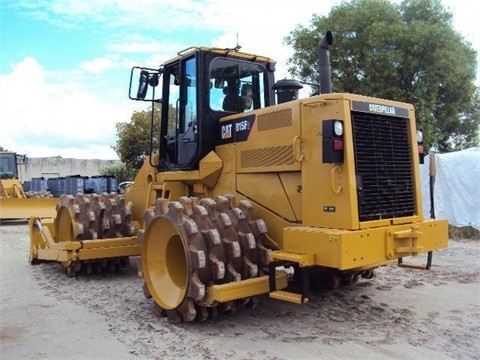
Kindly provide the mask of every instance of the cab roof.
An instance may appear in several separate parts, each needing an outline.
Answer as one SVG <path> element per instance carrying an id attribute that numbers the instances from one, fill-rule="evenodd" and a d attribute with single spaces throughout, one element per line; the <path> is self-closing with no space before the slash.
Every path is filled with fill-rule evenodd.
<path id="1" fill-rule="evenodd" d="M 273 59 L 264 56 L 241 52 L 235 49 L 225 49 L 213 47 L 195 46 L 191 46 L 187 48 L 178 52 L 176 57 L 170 59 L 164 62 L 164 65 L 177 61 L 198 51 L 208 52 L 216 54 L 226 56 L 231 55 L 251 61 L 253 60 L 261 62 L 276 63 Z"/>

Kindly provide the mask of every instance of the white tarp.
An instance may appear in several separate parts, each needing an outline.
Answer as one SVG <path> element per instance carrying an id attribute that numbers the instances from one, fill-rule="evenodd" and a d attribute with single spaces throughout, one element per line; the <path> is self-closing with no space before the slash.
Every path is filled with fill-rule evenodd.
<path id="1" fill-rule="evenodd" d="M 455 152 L 444 154 L 435 154 L 435 163 L 436 173 L 434 187 L 434 203 L 435 217 L 438 219 L 447 219 L 450 224 L 457 227 L 470 226 L 480 231 L 480 148 L 477 147 Z M 421 165 L 421 172 L 423 211 L 425 218 L 430 218 L 430 205 L 429 164 L 431 159 L 429 155 L 425 159 L 425 164 Z"/>

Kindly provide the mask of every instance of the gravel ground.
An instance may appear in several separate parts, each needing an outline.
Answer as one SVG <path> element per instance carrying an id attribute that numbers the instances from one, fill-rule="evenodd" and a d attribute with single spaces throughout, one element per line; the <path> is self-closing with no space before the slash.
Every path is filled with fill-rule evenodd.
<path id="1" fill-rule="evenodd" d="M 58 263 L 44 263 L 33 266 L 28 263 L 28 226 L 21 222 L 0 226 L 0 274 L 1 278 L 0 305 L 0 357 L 4 359 L 288 359 L 480 359 L 480 240 L 450 241 L 448 249 L 435 252 L 431 271 L 402 269 L 392 265 L 378 269 L 374 279 L 360 281 L 354 286 L 314 294 L 308 304 L 296 305 L 260 296 L 258 306 L 253 309 L 243 309 L 207 322 L 173 325 L 154 314 L 151 300 L 145 299 L 142 290 L 143 280 L 136 275 L 135 261 L 121 274 L 92 275 L 69 278 L 64 275 Z M 424 261 L 424 256 L 415 260 Z"/>

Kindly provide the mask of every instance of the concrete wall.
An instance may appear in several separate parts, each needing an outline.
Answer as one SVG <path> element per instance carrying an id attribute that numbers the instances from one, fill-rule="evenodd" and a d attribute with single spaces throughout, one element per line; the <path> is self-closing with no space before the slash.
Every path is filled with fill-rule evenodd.
<path id="1" fill-rule="evenodd" d="M 118 160 L 79 159 L 68 158 L 50 157 L 38 158 L 28 157 L 24 164 L 19 164 L 19 179 L 21 182 L 29 180 L 33 178 L 46 177 L 44 178 L 60 177 L 73 175 L 90 176 L 100 175 L 101 170 L 107 167 L 116 166 L 122 163 Z"/>

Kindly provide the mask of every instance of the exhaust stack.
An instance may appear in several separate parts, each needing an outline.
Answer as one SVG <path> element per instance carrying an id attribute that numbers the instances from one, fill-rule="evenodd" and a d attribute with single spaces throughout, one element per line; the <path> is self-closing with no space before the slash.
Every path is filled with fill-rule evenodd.
<path id="1" fill-rule="evenodd" d="M 328 31 L 320 41 L 317 49 L 319 68 L 320 80 L 319 78 L 320 88 L 320 94 L 332 93 L 331 79 L 330 62 L 330 56 L 329 49 L 333 42 L 333 37 L 332 32 Z"/>

